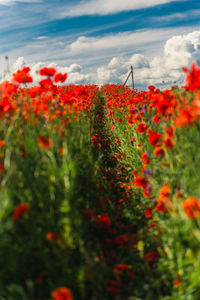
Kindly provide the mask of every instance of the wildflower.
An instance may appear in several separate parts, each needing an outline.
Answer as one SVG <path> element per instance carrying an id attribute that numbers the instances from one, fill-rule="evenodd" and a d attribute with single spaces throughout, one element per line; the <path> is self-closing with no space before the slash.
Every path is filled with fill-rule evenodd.
<path id="1" fill-rule="evenodd" d="M 39 74 L 43 76 L 54 76 L 56 72 L 56 69 L 51 67 L 47 68 L 49 67 L 45 67 L 41 69 L 40 68 Z"/>
<path id="2" fill-rule="evenodd" d="M 164 140 L 164 144 L 168 149 L 169 147 L 169 149 L 174 147 L 174 143 L 171 139 L 167 138 L 168 139 Z"/>
<path id="3" fill-rule="evenodd" d="M 109 217 L 107 213 L 103 213 L 103 214 L 97 216 L 97 222 L 105 226 L 110 226 L 111 222 Z"/>
<path id="4" fill-rule="evenodd" d="M 57 234 L 52 232 L 48 232 L 46 235 L 46 240 L 58 241 L 60 238 L 61 237 Z"/>
<path id="5" fill-rule="evenodd" d="M 135 141 L 135 138 L 130 137 L 129 139 L 129 143 L 131 143 L 133 145 Z"/>
<path id="6" fill-rule="evenodd" d="M 120 275 L 122 270 L 129 270 L 132 268 L 128 265 L 124 264 L 117 264 L 119 265 L 115 265 L 113 269 L 113 271 L 116 275 Z"/>
<path id="7" fill-rule="evenodd" d="M 19 70 L 13 74 L 12 81 L 16 82 L 20 84 L 21 83 L 29 83 L 33 82 L 33 78 L 27 73 L 31 70 L 30 69 L 29 67 L 25 67 L 21 70 Z"/>
<path id="8" fill-rule="evenodd" d="M 140 123 L 137 127 L 137 129 L 136 129 L 138 133 L 142 133 L 146 131 L 147 127 L 146 124 L 142 123 Z"/>
<path id="9" fill-rule="evenodd" d="M 165 184 L 161 187 L 160 194 L 162 197 L 169 197 L 170 193 L 170 188 L 167 182 L 166 184 Z"/>
<path id="10" fill-rule="evenodd" d="M 158 252 L 153 252 L 151 253 L 147 253 L 146 255 L 146 259 L 151 262 L 156 262 L 158 260 L 159 256 Z"/>
<path id="11" fill-rule="evenodd" d="M 145 217 L 149 219 L 151 219 L 153 217 L 152 214 L 152 208 L 147 208 L 149 209 L 146 209 L 145 213 Z"/>
<path id="12" fill-rule="evenodd" d="M 134 114 L 137 110 L 135 108 L 131 108 L 129 112 L 130 114 Z M 129 104 L 132 103 L 133 99 L 129 99 L 128 102 Z"/>
<path id="13" fill-rule="evenodd" d="M 156 146 L 154 150 L 154 155 L 157 157 L 164 157 L 165 153 L 164 149 L 158 146 Z"/>
<path id="14" fill-rule="evenodd" d="M 141 160 L 143 163 L 143 164 L 147 165 L 151 163 L 150 157 L 149 156 L 147 152 L 143 152 L 141 156 Z"/>
<path id="15" fill-rule="evenodd" d="M 174 284 L 175 286 L 179 286 L 181 283 L 181 278 L 180 274 L 178 274 L 176 275 L 177 279 L 175 281 L 174 279 Z"/>
<path id="16" fill-rule="evenodd" d="M 155 115 L 152 120 L 154 120 L 152 121 L 156 124 L 159 124 L 160 118 L 158 115 Z"/>
<path id="17" fill-rule="evenodd" d="M 4 140 L 0 140 L 0 147 L 4 146 L 5 145 L 5 141 Z"/>
<path id="18" fill-rule="evenodd" d="M 152 176 L 155 175 L 155 171 L 152 169 L 148 169 L 144 167 L 143 166 L 142 170 L 141 170 L 144 175 L 148 175 Z"/>
<path id="19" fill-rule="evenodd" d="M 68 288 L 64 287 L 60 287 L 51 292 L 51 296 L 53 299 L 54 300 L 72 300 L 74 299 L 72 293 L 72 291 Z"/>
<path id="20" fill-rule="evenodd" d="M 65 152 L 63 147 L 60 147 L 60 149 L 59 147 L 57 151 L 63 156 Z"/>
<path id="21" fill-rule="evenodd" d="M 150 91 L 154 91 L 155 90 L 155 86 L 151 85 L 149 85 L 148 88 Z"/>
<path id="22" fill-rule="evenodd" d="M 125 233 L 125 234 L 120 235 L 116 237 L 115 238 L 114 242 L 116 243 L 114 244 L 121 245 L 129 243 L 130 239 L 129 235 L 127 234 L 129 233 Z"/>
<path id="23" fill-rule="evenodd" d="M 166 130 L 165 128 L 165 133 L 170 137 L 172 138 L 174 135 L 174 128 L 172 126 L 168 127 Z"/>
<path id="24" fill-rule="evenodd" d="M 39 146 L 44 149 L 49 149 L 53 146 L 53 142 L 52 140 L 47 138 L 47 137 L 41 135 L 37 137 L 39 138 L 37 139 L 38 143 Z"/>
<path id="25" fill-rule="evenodd" d="M 67 78 L 67 73 L 63 74 L 59 73 L 57 73 L 54 78 L 54 82 L 56 83 L 59 82 L 63 83 Z"/>
<path id="26" fill-rule="evenodd" d="M 158 211 L 159 212 L 166 212 L 167 210 L 163 203 L 158 203 L 156 207 L 154 209 Z"/>
<path id="27" fill-rule="evenodd" d="M 46 78 L 46 79 L 41 80 L 39 83 L 41 87 L 41 88 L 46 89 L 47 89 L 51 87 L 53 87 L 53 83 L 51 79 L 50 78 Z"/>
<path id="28" fill-rule="evenodd" d="M 107 285 L 107 287 L 108 291 L 115 295 L 119 295 L 120 296 L 122 295 L 120 289 L 121 284 L 120 281 L 114 280 L 110 280 Z"/>
<path id="29" fill-rule="evenodd" d="M 113 273 L 114 271 L 115 275 L 120 276 L 124 270 L 127 271 L 129 276 L 131 280 L 134 280 L 135 279 L 135 275 L 133 271 L 131 270 L 131 266 L 124 264 L 117 264 L 119 265 L 115 265 L 113 269 Z"/>
<path id="30" fill-rule="evenodd" d="M 145 176 L 141 175 L 137 175 L 134 181 L 132 182 L 134 183 L 136 187 L 141 188 L 146 188 L 147 184 L 148 186 L 148 181 Z"/>
<path id="31" fill-rule="evenodd" d="M 181 283 L 181 281 L 179 280 L 174 280 L 174 284 L 175 286 L 179 286 Z"/>
<path id="32" fill-rule="evenodd" d="M 187 85 L 183 88 L 193 91 L 197 89 L 200 89 L 200 68 L 199 68 L 194 64 L 192 64 L 191 69 L 191 71 L 190 71 L 186 68 L 182 69 L 187 73 L 186 78 Z"/>
<path id="33" fill-rule="evenodd" d="M 133 175 L 137 175 L 137 170 L 135 168 L 132 172 Z"/>
<path id="34" fill-rule="evenodd" d="M 169 183 L 167 183 L 163 185 L 160 191 L 160 195 L 157 201 L 158 201 L 159 204 L 161 204 L 165 205 L 166 208 L 171 209 L 172 207 L 172 203 L 170 199 L 170 188 L 168 184 Z"/>
<path id="35" fill-rule="evenodd" d="M 187 215 L 188 217 L 188 218 L 192 219 L 196 219 L 200 217 L 200 200 L 197 199 L 197 198 L 190 196 L 192 197 L 188 197 L 182 204 L 182 207 Z"/>
<path id="36" fill-rule="evenodd" d="M 160 100 L 156 103 L 157 111 L 157 112 L 161 114 L 165 114 L 171 107 L 171 103 L 164 98 L 164 94 L 162 97 L 162 99 L 158 99 Z"/>
<path id="37" fill-rule="evenodd" d="M 150 144 L 153 146 L 156 146 L 158 143 L 161 137 L 161 134 L 158 133 L 154 131 L 151 131 L 151 132 L 148 139 Z"/>
<path id="38" fill-rule="evenodd" d="M 143 193 L 145 197 L 150 197 L 151 195 L 152 187 L 151 186 L 147 186 L 144 190 Z"/>
<path id="39" fill-rule="evenodd" d="M 191 107 L 187 106 L 189 107 L 185 107 L 187 108 L 181 110 L 178 115 L 175 121 L 175 125 L 178 127 L 185 127 L 183 126 L 187 125 L 191 126 L 194 121 L 196 121 L 197 117 L 196 116 L 196 110 L 195 110 Z"/>
<path id="40" fill-rule="evenodd" d="M 96 136 L 93 136 L 91 139 L 91 143 L 92 141 L 93 145 L 97 146 L 99 143 L 99 141 Z"/>
<path id="41" fill-rule="evenodd" d="M 28 203 L 22 203 L 16 206 L 13 214 L 12 217 L 13 220 L 16 221 L 20 219 L 26 214 L 29 212 L 30 207 Z"/>

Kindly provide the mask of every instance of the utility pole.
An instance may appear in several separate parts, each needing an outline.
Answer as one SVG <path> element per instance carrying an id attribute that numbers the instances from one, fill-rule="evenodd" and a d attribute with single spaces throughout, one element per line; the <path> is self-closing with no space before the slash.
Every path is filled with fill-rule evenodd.
<path id="1" fill-rule="evenodd" d="M 135 85 L 134 82 L 134 75 L 133 66 L 131 66 L 131 70 L 130 73 L 129 73 L 127 78 L 123 85 L 125 86 L 130 76 L 131 76 L 132 80 L 132 89 L 134 90 Z"/>
<path id="2" fill-rule="evenodd" d="M 134 75 L 133 66 L 131 66 L 131 70 L 132 78 L 132 85 L 134 91 L 134 85 L 135 87 L 134 82 Z"/>
<path id="3" fill-rule="evenodd" d="M 5 67 L 3 72 L 3 76 L 1 77 L 3 77 L 3 81 L 6 81 L 4 80 L 8 79 L 9 75 L 11 74 L 9 65 L 9 61 L 8 56 L 5 56 Z"/>

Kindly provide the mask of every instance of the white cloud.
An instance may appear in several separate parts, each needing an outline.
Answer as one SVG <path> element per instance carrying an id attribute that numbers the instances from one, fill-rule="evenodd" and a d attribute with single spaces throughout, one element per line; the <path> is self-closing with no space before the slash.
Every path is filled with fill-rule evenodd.
<path id="1" fill-rule="evenodd" d="M 118 13 L 123 11 L 134 10 L 151 7 L 164 4 L 175 1 L 182 1 L 180 0 L 146 0 L 122 0 L 124 1 L 118 0 L 88 0 L 86 1 L 82 1 L 78 4 L 70 7 L 68 6 L 65 11 L 64 9 L 60 10 L 60 17 L 70 16 L 68 17 L 70 17 L 86 15 L 105 15 L 114 13 Z"/>
<path id="2" fill-rule="evenodd" d="M 30 3 L 40 2 L 43 0 L 0 0 L 0 5 L 11 5 L 17 3 L 15 2 L 19 2 Z"/>
<path id="3" fill-rule="evenodd" d="M 164 49 L 164 53 L 166 61 L 166 65 L 169 65 L 171 69 L 176 69 L 181 67 L 182 66 L 190 64 L 193 60 L 198 61 L 196 60 L 200 60 L 200 31 L 195 31 L 186 35 L 179 36 L 175 36 L 168 40 L 165 45 Z"/>
<path id="4" fill-rule="evenodd" d="M 86 70 L 82 68 L 83 63 L 70 63 L 65 66 L 60 66 L 55 63 L 38 62 L 28 64 L 31 68 L 31 73 L 38 82 L 41 78 L 38 74 L 38 70 L 45 65 L 55 67 L 59 72 L 63 73 L 67 72 L 68 76 L 67 83 L 84 84 L 88 83 L 91 84 L 95 83 L 101 85 L 107 83 L 124 83 L 130 70 L 131 64 L 134 68 L 134 75 L 136 88 L 145 89 L 148 85 L 153 84 L 159 87 L 169 87 L 176 82 L 180 85 L 184 84 L 184 78 L 185 74 L 182 71 L 182 67 L 185 66 L 189 67 L 193 61 L 200 62 L 200 31 L 194 31 L 187 34 L 178 35 L 168 38 L 163 45 L 163 49 L 154 55 L 149 55 L 147 50 L 145 54 L 137 53 L 134 54 L 132 49 L 132 55 L 120 55 L 111 56 L 107 63 L 103 63 L 97 64 L 95 68 L 91 68 L 85 75 Z M 99 53 L 104 50 L 103 46 L 110 37 L 105 37 L 97 39 L 87 38 L 81 41 L 87 44 L 83 46 L 88 49 L 93 47 L 91 51 L 87 50 L 90 57 L 94 50 Z M 26 64 L 23 57 L 19 57 L 13 66 L 12 71 L 22 67 Z M 117 44 L 120 39 L 121 35 L 113 36 L 112 43 Z M 148 33 L 141 32 L 138 36 L 139 40 L 143 38 L 140 34 L 153 37 L 154 35 Z M 75 48 L 76 52 L 75 57 L 79 57 L 80 55 L 78 48 Z M 128 33 L 128 42 L 130 37 L 133 33 Z M 105 52 L 107 52 L 109 48 L 106 48 Z M 137 43 L 136 38 L 133 42 Z M 122 38 L 122 42 L 126 42 Z"/>
<path id="5" fill-rule="evenodd" d="M 96 77 L 96 84 L 115 83 L 123 83 L 127 77 L 130 70 L 131 64 L 134 68 L 134 74 L 136 87 L 140 89 L 145 89 L 148 85 L 153 84 L 159 87 L 169 87 L 177 82 L 180 85 L 184 84 L 184 79 L 185 75 L 182 71 L 182 67 L 185 66 L 189 67 L 192 62 L 200 62 L 200 31 L 195 31 L 191 33 L 183 35 L 174 36 L 166 41 L 162 53 L 151 58 L 146 55 L 139 54 L 135 54 L 130 57 L 117 56 L 111 59 L 108 64 L 97 68 Z"/>
<path id="6" fill-rule="evenodd" d="M 83 36 L 79 37 L 74 41 L 70 44 L 66 46 L 66 51 L 71 55 L 87 55 L 89 58 L 93 55 L 99 54 L 103 52 L 106 53 L 115 53 L 119 52 L 123 53 L 128 52 L 130 53 L 134 51 L 140 51 L 146 48 L 145 52 L 151 52 L 150 46 L 154 45 L 155 47 L 155 43 L 163 43 L 172 36 L 177 34 L 181 34 L 184 32 L 190 32 L 191 28 L 185 28 L 167 28 L 142 30 L 138 30 L 134 32 L 130 31 L 122 32 L 115 34 L 111 34 L 99 37 L 89 37 Z M 155 48 L 154 46 L 153 52 L 155 53 Z"/>
<path id="7" fill-rule="evenodd" d="M 191 18 L 195 18 L 200 17 L 200 9 L 194 9 L 192 10 L 188 10 L 187 12 L 183 13 L 175 13 L 169 14 L 162 16 L 150 17 L 149 20 L 153 22 L 168 22 L 176 20 L 187 20 Z"/>
<path id="8" fill-rule="evenodd" d="M 34 37 L 33 39 L 37 40 L 41 40 L 46 39 L 46 36 L 37 36 L 39 37 Z"/>
<path id="9" fill-rule="evenodd" d="M 11 68 L 10 73 L 4 74 L 7 76 L 4 76 L 3 80 L 11 80 L 11 74 L 24 67 L 25 66 L 29 66 L 31 70 L 30 73 L 34 80 L 34 84 L 38 84 L 41 79 L 45 78 L 39 74 L 39 70 L 45 66 L 48 67 L 54 67 L 57 71 L 58 72 L 63 74 L 66 73 L 68 74 L 67 81 L 68 84 L 89 84 L 87 83 L 94 84 L 96 81 L 96 74 L 91 74 L 93 73 L 87 74 L 82 74 L 81 72 L 82 68 L 80 65 L 76 64 L 72 64 L 67 67 L 59 66 L 55 63 L 53 62 L 48 64 L 44 62 L 30 63 L 26 62 L 24 58 L 25 57 L 19 57 L 15 62 Z"/>
<path id="10" fill-rule="evenodd" d="M 148 58 L 143 55 L 139 54 L 136 54 L 132 56 L 129 60 L 129 64 L 135 66 L 133 67 L 138 69 L 142 68 L 149 68 L 149 62 Z"/>

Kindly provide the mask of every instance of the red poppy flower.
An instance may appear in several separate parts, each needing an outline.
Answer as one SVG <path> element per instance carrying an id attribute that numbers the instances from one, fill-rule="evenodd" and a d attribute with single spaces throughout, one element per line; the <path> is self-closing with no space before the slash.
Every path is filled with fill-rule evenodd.
<path id="1" fill-rule="evenodd" d="M 152 120 L 153 120 L 154 123 L 159 124 L 160 118 L 158 115 L 155 115 Z"/>
<path id="2" fill-rule="evenodd" d="M 46 79 L 41 80 L 39 83 L 41 87 L 41 88 L 45 89 L 49 89 L 49 88 L 53 87 L 53 83 L 51 79 L 50 78 L 46 78 Z"/>
<path id="3" fill-rule="evenodd" d="M 187 85 L 186 84 L 185 88 L 190 90 L 193 91 L 197 89 L 200 89 L 200 68 L 198 68 L 198 66 L 194 64 L 192 64 L 191 69 L 191 71 L 190 71 L 185 68 L 184 71 L 185 71 L 189 74 L 186 75 L 186 79 Z"/>
<path id="4" fill-rule="evenodd" d="M 22 203 L 16 206 L 13 214 L 12 217 L 13 220 L 16 221 L 20 219 L 26 214 L 27 214 L 30 208 L 29 204 L 27 203 Z"/>
<path id="5" fill-rule="evenodd" d="M 170 193 L 170 188 L 167 182 L 166 184 L 165 184 L 161 187 L 160 194 L 161 195 L 164 197 L 169 197 Z"/>
<path id="6" fill-rule="evenodd" d="M 129 143 L 131 143 L 133 145 L 135 141 L 135 138 L 130 137 L 129 139 Z"/>
<path id="7" fill-rule="evenodd" d="M 153 262 L 157 261 L 159 257 L 159 253 L 157 252 L 153 252 L 151 253 L 147 253 L 146 255 L 146 259 L 151 262 Z"/>
<path id="8" fill-rule="evenodd" d="M 163 203 L 158 203 L 156 207 L 154 209 L 158 211 L 159 212 L 166 212 L 167 210 Z"/>
<path id="9" fill-rule="evenodd" d="M 130 239 L 129 234 L 127 233 L 120 235 L 116 237 L 115 238 L 114 243 L 115 241 L 115 244 L 119 245 L 123 245 L 129 243 Z"/>
<path id="10" fill-rule="evenodd" d="M 39 146 L 44 149 L 49 149 L 53 146 L 53 142 L 52 140 L 47 138 L 47 137 L 41 135 L 37 137 L 39 138 L 37 139 L 38 143 Z"/>
<path id="11" fill-rule="evenodd" d="M 167 138 L 168 139 L 164 140 L 164 144 L 168 149 L 169 147 L 169 149 L 174 147 L 174 143 L 171 139 Z"/>
<path id="12" fill-rule="evenodd" d="M 158 143 L 161 137 L 161 134 L 158 133 L 154 131 L 151 131 L 151 132 L 148 139 L 150 144 L 153 146 L 156 146 Z"/>
<path id="13" fill-rule="evenodd" d="M 137 127 L 137 129 L 136 129 L 138 133 L 142 133 L 146 131 L 147 127 L 146 124 L 142 123 L 140 123 Z"/>
<path id="14" fill-rule="evenodd" d="M 152 208 L 147 208 L 149 209 L 146 209 L 145 213 L 145 217 L 149 219 L 151 219 L 153 217 L 152 212 Z"/>
<path id="15" fill-rule="evenodd" d="M 51 67 L 43 67 L 39 72 L 40 75 L 45 76 L 54 76 L 56 72 L 56 69 Z"/>
<path id="16" fill-rule="evenodd" d="M 124 264 L 117 264 L 119 265 L 115 265 L 113 269 L 113 271 L 116 275 L 120 275 L 123 269 L 124 270 L 129 270 L 132 268 L 128 265 Z"/>
<path id="17" fill-rule="evenodd" d="M 165 128 L 165 132 L 169 137 L 173 137 L 174 135 L 174 128 L 172 126 L 168 127 L 166 130 Z"/>
<path id="18" fill-rule="evenodd" d="M 67 73 L 63 74 L 59 73 L 57 73 L 54 78 L 54 82 L 56 83 L 59 82 L 63 83 L 67 78 Z"/>
<path id="19" fill-rule="evenodd" d="M 141 162 L 142 160 L 143 164 L 147 165 L 151 163 L 151 160 L 148 154 L 149 153 L 144 152 L 143 154 L 142 152 L 141 158 Z"/>
<path id="20" fill-rule="evenodd" d="M 103 213 L 103 214 L 97 216 L 97 222 L 105 226 L 110 226 L 111 222 L 109 217 L 107 213 Z"/>
<path id="21" fill-rule="evenodd" d="M 146 188 L 148 184 L 148 180 L 142 175 L 137 175 L 134 181 L 132 182 L 134 183 L 136 187 L 141 188 Z"/>
<path id="22" fill-rule="evenodd" d="M 52 232 L 48 232 L 46 235 L 46 240 L 58 241 L 60 238 L 61 237 L 57 234 Z"/>
<path id="23" fill-rule="evenodd" d="M 16 82 L 20 84 L 21 83 L 29 83 L 33 82 L 33 78 L 27 73 L 31 70 L 30 69 L 29 67 L 25 67 L 21 70 L 19 70 L 13 74 L 12 81 Z"/>
<path id="24" fill-rule="evenodd" d="M 175 286 L 179 286 L 181 283 L 181 281 L 179 280 L 174 280 L 174 284 Z"/>
<path id="25" fill-rule="evenodd" d="M 92 141 L 93 145 L 97 146 L 99 143 L 99 141 L 96 136 L 93 136 L 91 139 L 91 143 Z"/>
<path id="26" fill-rule="evenodd" d="M 0 140 L 0 147 L 4 146 L 5 144 L 5 140 Z"/>
<path id="27" fill-rule="evenodd" d="M 196 219 L 200 217 L 200 200 L 196 199 L 198 198 L 193 197 L 189 197 L 182 203 L 182 207 L 187 215 L 190 219 Z"/>
<path id="28" fill-rule="evenodd" d="M 195 120 L 196 122 L 197 117 L 196 114 L 196 110 L 195 110 L 191 107 L 190 106 L 186 107 L 187 108 L 181 110 L 178 115 L 175 121 L 175 125 L 178 127 L 182 127 L 187 125 L 191 126 L 192 125 Z"/>
<path id="29" fill-rule="evenodd" d="M 156 146 L 156 148 L 154 150 L 154 155 L 157 157 L 164 157 L 165 153 L 165 150 L 162 148 L 158 146 Z"/>
<path id="30" fill-rule="evenodd" d="M 155 90 L 155 86 L 151 85 L 149 85 L 148 88 L 150 91 L 154 91 Z"/>
<path id="31" fill-rule="evenodd" d="M 58 288 L 53 291 L 52 290 L 51 296 L 53 299 L 54 300 L 72 300 L 74 299 L 72 293 L 70 289 L 65 287 L 60 287 Z"/>

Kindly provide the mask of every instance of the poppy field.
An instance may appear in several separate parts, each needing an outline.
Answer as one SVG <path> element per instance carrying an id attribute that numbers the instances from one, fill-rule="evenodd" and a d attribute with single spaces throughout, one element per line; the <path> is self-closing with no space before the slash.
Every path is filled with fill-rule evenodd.
<path id="1" fill-rule="evenodd" d="M 0 84 L 0 292 L 0 300 L 196 300 L 200 300 L 200 118 L 200 68 L 194 64 L 189 69 L 183 68 L 186 78 L 184 87 L 174 86 L 170 89 L 162 91 L 153 86 L 149 86 L 147 91 L 140 92 L 118 84 L 108 84 L 101 87 L 94 85 L 67 85 L 67 74 L 60 74 L 53 68 L 41 68 L 40 73 L 43 79 L 35 86 L 28 66 L 14 73 L 11 82 L 6 81 Z"/>

